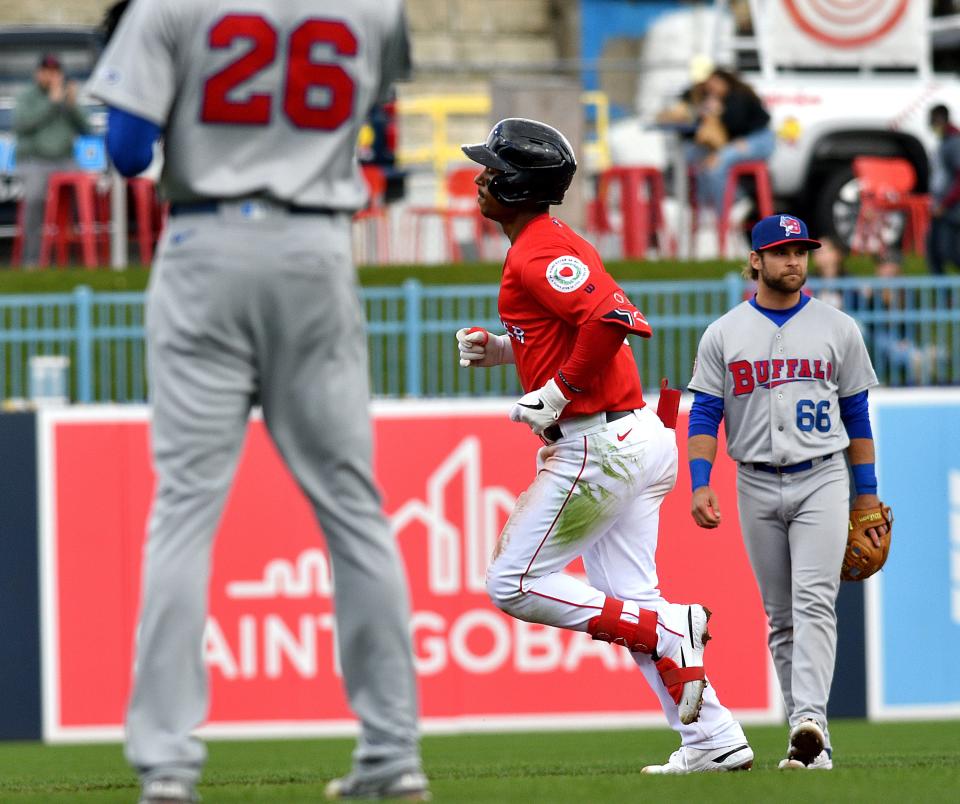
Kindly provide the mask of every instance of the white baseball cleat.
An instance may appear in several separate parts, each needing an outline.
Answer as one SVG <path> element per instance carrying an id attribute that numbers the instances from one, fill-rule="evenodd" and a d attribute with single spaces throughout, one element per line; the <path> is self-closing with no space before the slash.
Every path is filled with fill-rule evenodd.
<path id="1" fill-rule="evenodd" d="M 676 775 L 703 772 L 716 772 L 750 770 L 753 763 L 754 753 L 748 744 L 744 743 L 734 746 L 728 746 L 712 749 L 698 749 L 684 746 L 672 753 L 667 763 L 662 765 L 650 765 L 642 768 L 641 774 Z"/>
<path id="2" fill-rule="evenodd" d="M 798 761 L 807 767 L 824 751 L 825 743 L 825 737 L 822 729 L 818 722 L 808 718 L 801 721 L 790 730 L 788 759 Z"/>
<path id="3" fill-rule="evenodd" d="M 703 669 L 703 655 L 706 642 L 711 639 L 707 626 L 711 612 L 700 604 L 685 606 L 681 638 L 675 652 L 658 660 L 656 665 L 664 684 L 678 706 L 679 718 L 683 724 L 688 725 L 696 721 L 699 717 L 706 680 Z"/>
<path id="4" fill-rule="evenodd" d="M 406 772 L 397 776 L 374 780 L 364 779 L 352 773 L 347 776 L 335 779 L 328 783 L 325 789 L 325 797 L 329 800 L 342 800 L 361 799 L 368 800 L 397 799 L 411 801 L 431 801 L 426 775 L 418 772 Z"/>
<path id="5" fill-rule="evenodd" d="M 816 758 L 806 765 L 799 761 L 788 757 L 780 761 L 778 768 L 784 770 L 802 770 L 806 769 L 813 770 L 833 770 L 833 764 L 830 749 L 824 749 Z"/>

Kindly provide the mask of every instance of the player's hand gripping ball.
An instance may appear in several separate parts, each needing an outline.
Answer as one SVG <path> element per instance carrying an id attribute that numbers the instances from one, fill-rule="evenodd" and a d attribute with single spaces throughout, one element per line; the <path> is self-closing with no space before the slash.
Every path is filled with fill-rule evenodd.
<path id="1" fill-rule="evenodd" d="M 850 515 L 847 546 L 841 569 L 841 579 L 847 581 L 862 581 L 874 574 L 882 568 L 887 559 L 891 543 L 893 516 L 890 508 L 882 504 L 872 508 L 851 510 Z M 878 535 L 880 546 L 875 545 L 867 531 L 882 525 L 886 526 L 886 532 Z"/>
<path id="2" fill-rule="evenodd" d="M 505 351 L 510 348 L 508 335 L 495 335 L 480 327 L 462 328 L 456 333 L 459 355 L 459 362 L 462 367 L 478 366 L 483 367 L 489 367 L 511 362 Z"/>

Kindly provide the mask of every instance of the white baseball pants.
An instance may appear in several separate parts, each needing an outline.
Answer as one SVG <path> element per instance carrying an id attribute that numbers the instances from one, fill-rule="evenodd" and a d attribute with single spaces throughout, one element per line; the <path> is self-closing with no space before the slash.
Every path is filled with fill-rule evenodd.
<path id="1" fill-rule="evenodd" d="M 655 561 L 660 505 L 677 480 L 678 456 L 675 436 L 648 407 L 609 424 L 603 414 L 561 422 L 564 438 L 538 451 L 536 480 L 520 498 L 504 529 L 488 575 L 487 589 L 495 605 L 518 619 L 586 632 L 589 620 L 599 615 L 607 595 L 625 601 L 623 618 L 636 618 L 640 609 L 654 609 L 658 615 L 658 654 L 669 655 L 676 649 L 685 608 L 666 602 L 659 593 Z M 687 726 L 680 724 L 678 709 L 661 680 L 650 654 L 633 653 L 636 662 L 659 699 L 671 727 L 680 733 L 683 745 L 704 749 L 746 742 L 742 729 L 719 700 L 712 685 L 706 687 L 699 721 Z M 582 555 L 588 581 L 563 572 L 569 563 Z"/>

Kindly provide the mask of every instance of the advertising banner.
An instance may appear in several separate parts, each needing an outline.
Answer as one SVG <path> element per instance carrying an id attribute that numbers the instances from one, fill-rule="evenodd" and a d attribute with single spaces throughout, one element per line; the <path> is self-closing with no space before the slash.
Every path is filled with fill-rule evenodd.
<path id="1" fill-rule="evenodd" d="M 895 511 L 894 533 L 888 560 L 882 572 L 867 580 L 868 690 L 868 712 L 871 718 L 884 719 L 948 718 L 960 716 L 960 690 L 957 685 L 957 669 L 960 664 L 960 458 L 955 447 L 960 443 L 960 393 L 955 390 L 915 390 L 884 394 L 872 410 L 878 453 L 879 496 Z"/>
<path id="2" fill-rule="evenodd" d="M 507 420 L 508 402 L 385 402 L 374 406 L 377 480 L 409 574 L 413 612 L 412 627 L 425 731 L 664 724 L 659 706 L 626 650 L 574 633 L 516 621 L 493 608 L 483 587 L 487 560 L 517 497 L 533 479 L 538 441 L 525 427 Z M 127 406 L 51 409 L 38 415 L 41 494 L 42 628 L 44 671 L 44 735 L 47 740 L 118 739 L 129 692 L 140 588 L 140 564 L 153 481 L 150 467 L 147 410 Z M 330 567 L 322 535 L 309 506 L 279 458 L 261 421 L 254 419 L 213 549 L 209 615 L 203 652 L 212 683 L 207 735 L 342 734 L 354 729 L 339 677 L 334 641 Z M 689 478 L 682 450 L 679 484 L 663 505 L 658 560 L 662 594 L 674 602 L 702 602 L 715 612 L 706 667 L 725 704 L 749 721 L 773 720 L 779 713 L 766 647 L 766 621 L 737 527 L 734 465 L 722 456 L 713 475 L 726 515 L 722 528 L 709 532 L 695 528 L 689 513 Z"/>

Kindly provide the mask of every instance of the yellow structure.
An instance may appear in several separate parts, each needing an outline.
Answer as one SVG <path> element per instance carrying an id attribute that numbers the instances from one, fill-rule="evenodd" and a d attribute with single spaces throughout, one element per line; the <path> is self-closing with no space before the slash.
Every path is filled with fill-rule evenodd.
<path id="1" fill-rule="evenodd" d="M 429 123 L 430 138 L 428 142 L 414 146 L 401 146 L 398 150 L 398 161 L 401 166 L 429 164 L 434 171 L 439 205 L 444 201 L 444 179 L 452 164 L 465 162 L 465 158 L 460 148 L 461 143 L 452 139 L 449 134 L 451 119 L 458 116 L 488 119 L 492 104 L 489 94 L 464 94 L 424 95 L 397 99 L 397 115 L 402 127 L 406 118 L 417 117 L 426 118 Z M 605 93 L 597 91 L 582 92 L 581 102 L 585 108 L 594 108 L 594 121 L 592 134 L 585 144 L 585 161 L 588 170 L 596 172 L 609 166 L 610 158 L 608 141 L 609 119 L 609 102 Z"/>

